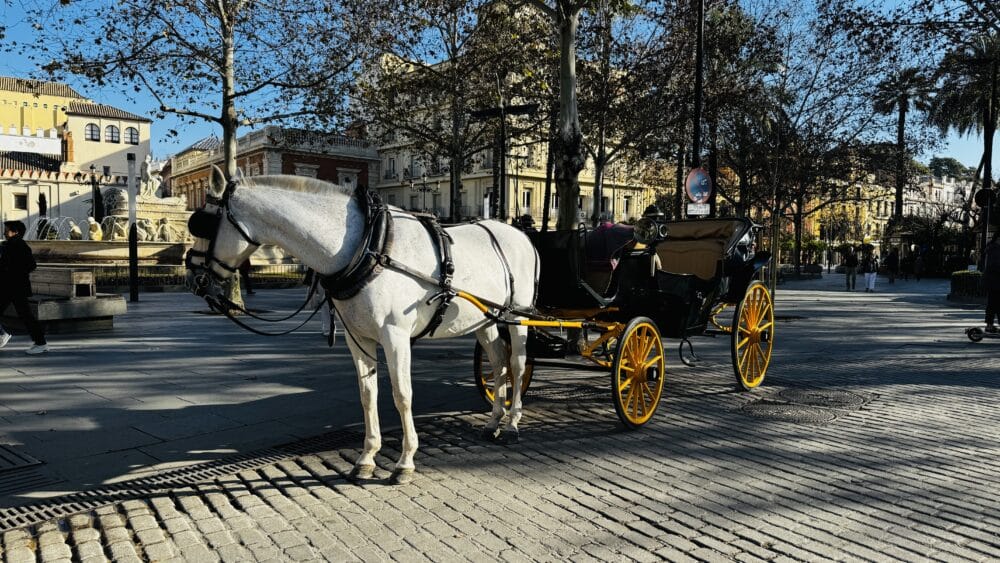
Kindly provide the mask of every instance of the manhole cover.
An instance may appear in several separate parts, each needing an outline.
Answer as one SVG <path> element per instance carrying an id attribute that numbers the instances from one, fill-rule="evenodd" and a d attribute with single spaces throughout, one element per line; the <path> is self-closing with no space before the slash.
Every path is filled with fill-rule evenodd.
<path id="1" fill-rule="evenodd" d="M 787 422 L 806 423 L 824 423 L 833 421 L 837 416 L 834 412 L 820 408 L 803 405 L 765 402 L 755 402 L 745 405 L 741 410 L 753 417 Z"/>
<path id="2" fill-rule="evenodd" d="M 866 401 L 865 397 L 852 392 L 834 389 L 805 389 L 789 388 L 779 392 L 778 396 L 783 400 L 799 405 L 833 408 L 851 410 L 856 410 L 862 407 Z"/>
<path id="3" fill-rule="evenodd" d="M 17 451 L 13 445 L 0 445 L 0 472 L 2 472 L 41 464 L 40 461 L 22 452 Z"/>

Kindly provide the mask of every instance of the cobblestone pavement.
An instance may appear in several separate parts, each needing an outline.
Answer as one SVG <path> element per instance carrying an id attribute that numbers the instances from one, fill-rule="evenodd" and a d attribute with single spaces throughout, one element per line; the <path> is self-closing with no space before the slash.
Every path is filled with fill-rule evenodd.
<path id="1" fill-rule="evenodd" d="M 880 286 L 876 294 L 842 292 L 842 275 L 789 284 L 778 291 L 775 357 L 763 387 L 752 393 L 736 393 L 727 339 L 698 338 L 694 343 L 703 363 L 691 369 L 670 358 L 664 402 L 650 424 L 637 432 L 624 431 L 614 415 L 607 374 L 539 369 L 529 392 L 519 445 L 501 446 L 480 441 L 475 430 L 485 421 L 484 408 L 430 412 L 419 417 L 418 478 L 408 486 L 391 486 L 384 483 L 397 453 L 399 432 L 389 428 L 376 480 L 355 485 L 345 478 L 361 442 L 356 429 L 341 427 L 323 435 L 137 481 L 128 481 L 42 506 L 7 510 L 1 548 L 4 561 L 376 561 L 380 560 L 765 561 L 983 561 L 1000 559 L 1000 342 L 969 343 L 961 329 L 981 322 L 978 309 L 947 306 L 943 281 Z M 470 371 L 471 352 L 460 340 L 453 360 L 418 359 L 414 369 Z M 17 525 L 18 518 L 39 520 Z"/>

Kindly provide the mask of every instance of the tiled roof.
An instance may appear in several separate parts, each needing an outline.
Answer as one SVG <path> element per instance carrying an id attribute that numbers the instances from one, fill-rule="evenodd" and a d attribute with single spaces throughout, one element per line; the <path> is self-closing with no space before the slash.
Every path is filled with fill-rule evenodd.
<path id="1" fill-rule="evenodd" d="M 71 98 L 85 99 L 83 96 L 67 85 L 59 83 L 12 77 L 8 77 L 0 76 L 0 91 L 7 91 L 45 95 L 50 95 Z"/>
<path id="2" fill-rule="evenodd" d="M 33 153 L 7 151 L 5 152 L 0 152 L 0 170 L 37 170 L 54 172 L 59 171 L 61 158 Z"/>
<path id="3" fill-rule="evenodd" d="M 114 107 L 101 104 L 80 102 L 70 102 L 66 115 L 77 115 L 137 121 L 151 122 L 151 119 L 127 112 Z"/>
<path id="4" fill-rule="evenodd" d="M 217 136 L 212 135 L 196 142 L 190 146 L 178 152 L 179 155 L 190 151 L 211 151 L 221 146 L 221 141 Z"/>

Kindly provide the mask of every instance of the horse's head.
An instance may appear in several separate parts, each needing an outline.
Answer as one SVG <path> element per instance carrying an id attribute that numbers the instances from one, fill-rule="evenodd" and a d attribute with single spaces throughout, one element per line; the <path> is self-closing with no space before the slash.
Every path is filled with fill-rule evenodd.
<path id="1" fill-rule="evenodd" d="M 213 166 L 211 182 L 205 205 L 192 214 L 188 222 L 188 228 L 194 239 L 194 244 L 185 257 L 185 263 L 187 268 L 186 285 L 198 297 L 221 297 L 223 284 L 236 272 L 239 265 L 260 246 L 248 229 L 233 213 L 231 201 L 243 178 L 239 175 L 227 182 L 221 170 Z"/>

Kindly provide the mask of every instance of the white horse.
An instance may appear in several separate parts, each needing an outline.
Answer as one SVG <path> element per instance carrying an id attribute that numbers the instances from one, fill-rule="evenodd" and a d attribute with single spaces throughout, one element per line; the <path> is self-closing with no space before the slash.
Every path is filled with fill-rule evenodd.
<path id="1" fill-rule="evenodd" d="M 188 284 L 197 295 L 212 299 L 222 295 L 221 285 L 260 244 L 277 244 L 322 276 L 331 276 L 347 267 L 365 241 L 366 215 L 358 196 L 337 185 L 298 176 L 261 176 L 226 182 L 220 170 L 214 168 L 208 203 L 193 215 L 189 226 L 196 241 L 187 259 Z M 428 280 L 441 276 L 440 254 L 433 238 L 415 217 L 392 207 L 392 246 L 385 254 L 410 272 L 386 267 L 354 296 L 333 302 L 348 334 L 346 339 L 357 371 L 366 432 L 363 450 L 351 473 L 354 478 L 372 478 L 375 466 L 374 457 L 382 445 L 377 407 L 376 345 L 382 345 L 387 360 L 394 400 L 402 422 L 402 452 L 391 475 L 394 484 L 411 481 L 418 441 L 412 417 L 411 340 L 430 324 L 438 303 L 431 300 L 442 289 Z M 528 310 L 533 304 L 539 266 L 534 246 L 522 232 L 500 222 L 485 221 L 447 229 L 453 240 L 454 289 L 466 291 L 488 303 Z M 527 327 L 510 324 L 510 359 L 496 324 L 469 301 L 456 297 L 446 309 L 441 324 L 429 338 L 446 338 L 475 332 L 494 369 L 496 386 L 492 413 L 483 435 L 514 441 L 522 413 L 520 384 L 525 367 Z M 505 414 L 503 392 L 509 378 L 512 403 Z M 506 413 L 509 417 L 501 434 L 497 428 Z"/>

